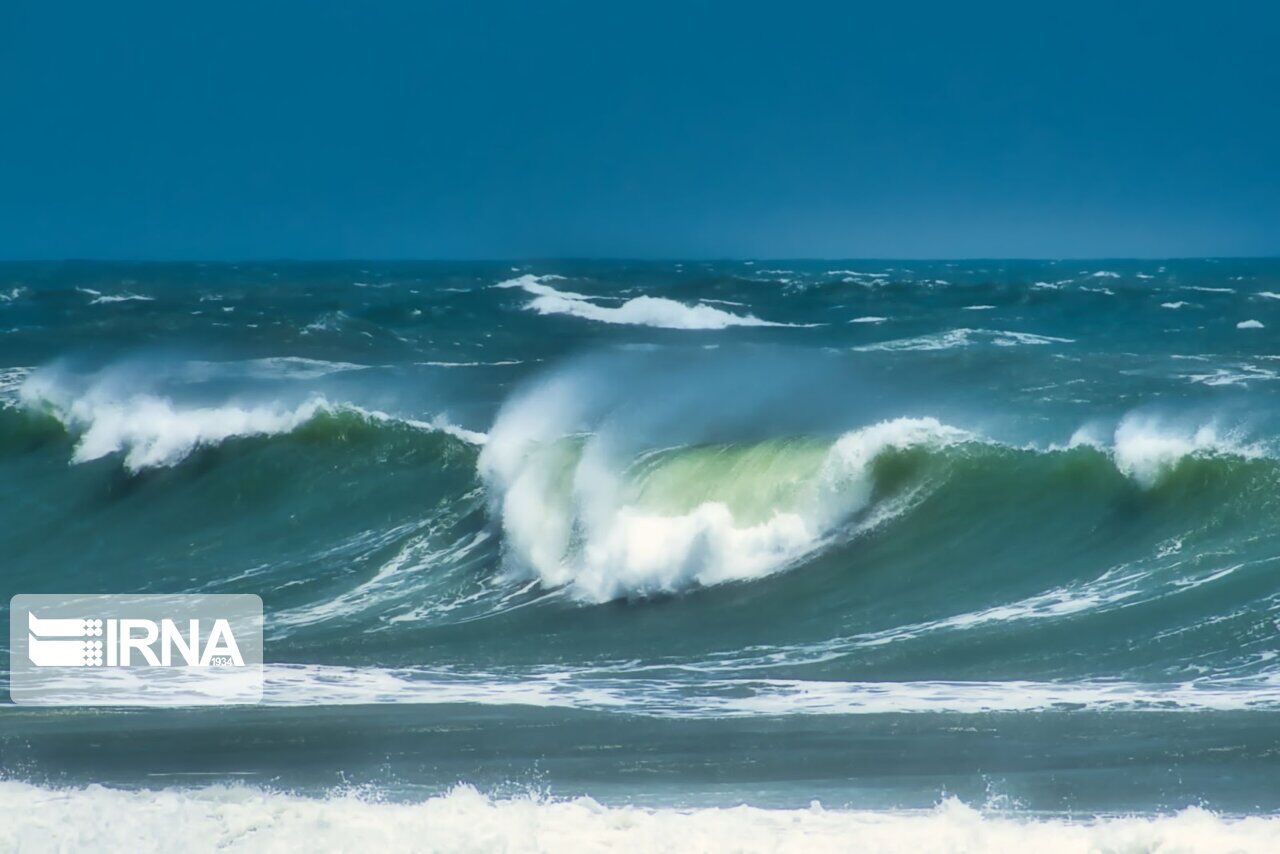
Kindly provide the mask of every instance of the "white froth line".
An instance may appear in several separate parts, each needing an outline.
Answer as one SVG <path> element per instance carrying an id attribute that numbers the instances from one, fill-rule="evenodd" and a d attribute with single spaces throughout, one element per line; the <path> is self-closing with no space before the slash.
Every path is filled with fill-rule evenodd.
<path id="1" fill-rule="evenodd" d="M 717 718 L 801 714 L 978 713 L 1038 711 L 1059 708 L 1141 711 L 1280 710 L 1280 681 L 1273 675 L 1175 683 L 1148 683 L 1099 679 L 1071 682 L 1016 680 L 990 681 L 828 681 L 742 678 L 681 681 L 604 676 L 593 670 L 487 674 L 468 674 L 412 668 L 392 669 L 273 663 L 266 666 L 263 704 L 278 706 L 421 704 L 527 705 L 540 707 L 615 710 L 655 717 Z"/>

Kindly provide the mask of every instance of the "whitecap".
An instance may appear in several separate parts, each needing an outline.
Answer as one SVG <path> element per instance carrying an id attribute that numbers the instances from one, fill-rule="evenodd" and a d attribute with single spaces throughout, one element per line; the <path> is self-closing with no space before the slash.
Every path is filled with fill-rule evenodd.
<path id="1" fill-rule="evenodd" d="M 853 349 L 861 351 L 919 351 L 942 350 L 969 346 L 984 342 L 1006 347 L 1024 345 L 1047 345 L 1057 343 L 1074 343 L 1074 339 L 1041 335 L 1017 331 L 959 328 L 936 334 L 894 340 L 859 346 Z"/>
<path id="2" fill-rule="evenodd" d="M 497 288 L 519 288 L 535 296 L 524 308 L 543 314 L 564 314 L 598 322 L 689 330 L 719 330 L 735 326 L 788 326 L 792 325 L 767 321 L 748 314 L 738 315 L 701 303 L 690 305 L 666 298 L 646 296 L 634 297 L 615 307 L 602 306 L 593 301 L 604 298 L 552 288 L 544 282 L 564 277 L 526 275 L 496 284 Z"/>
<path id="3" fill-rule="evenodd" d="M 1197 424 L 1148 414 L 1129 413 L 1116 426 L 1108 449 L 1101 427 L 1095 424 L 1085 425 L 1072 436 L 1067 447 L 1091 446 L 1106 450 L 1112 457 L 1118 470 L 1144 487 L 1152 487 L 1185 459 L 1200 456 L 1227 455 L 1256 459 L 1265 455 L 1265 450 L 1259 445 L 1245 442 L 1241 431 L 1224 429 L 1215 422 Z"/>
<path id="4" fill-rule="evenodd" d="M 96 296 L 90 300 L 90 304 L 105 304 L 126 302 L 133 301 L 154 301 L 155 297 L 127 292 L 119 294 L 104 294 Z M 96 293 L 88 289 L 84 289 L 86 293 Z"/>
<path id="5" fill-rule="evenodd" d="M 123 452 L 123 466 L 132 472 L 178 464 L 199 448 L 216 445 L 230 439 L 289 433 L 323 413 L 352 412 L 371 420 L 402 423 L 418 429 L 444 432 L 476 445 L 484 442 L 487 435 L 456 426 L 440 415 L 428 420 L 397 418 L 378 410 L 368 410 L 349 404 L 335 404 L 316 394 L 295 405 L 274 401 L 255 403 L 222 403 L 210 405 L 181 405 L 164 396 L 146 393 L 119 395 L 100 387 L 76 394 L 59 386 L 54 380 L 37 372 L 27 377 L 18 391 L 21 404 L 48 412 L 78 434 L 71 461 L 79 464 Z"/>

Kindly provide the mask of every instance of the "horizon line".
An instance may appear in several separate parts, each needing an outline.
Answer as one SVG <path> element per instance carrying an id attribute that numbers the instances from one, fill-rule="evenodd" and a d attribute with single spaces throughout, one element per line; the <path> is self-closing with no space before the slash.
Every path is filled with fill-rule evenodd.
<path id="1" fill-rule="evenodd" d="M 495 256 L 491 257 L 365 256 L 290 257 L 286 256 L 259 256 L 216 258 L 186 257 L 105 257 L 80 256 L 19 258 L 0 258 L 0 264 L 306 264 L 373 263 L 492 264 L 503 263 L 524 264 L 547 263 L 728 263 L 752 264 L 762 262 L 806 263 L 811 262 L 914 262 L 941 263 L 990 261 L 1051 263 L 1097 261 L 1120 262 L 1193 261 L 1261 261 L 1280 260 L 1280 253 L 1259 255 L 1132 255 L 1001 256 L 997 255 L 947 256 L 627 256 Z"/>

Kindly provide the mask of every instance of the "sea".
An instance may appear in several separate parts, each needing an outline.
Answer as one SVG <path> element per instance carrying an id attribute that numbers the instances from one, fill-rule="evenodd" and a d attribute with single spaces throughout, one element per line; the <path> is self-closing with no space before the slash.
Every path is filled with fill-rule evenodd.
<path id="1" fill-rule="evenodd" d="M 0 264 L 0 599 L 39 593 L 250 593 L 265 606 L 265 687 L 261 704 L 163 708 L 0 706 L 0 850 L 59 850 L 824 851 L 1280 851 L 1280 259 L 1170 260 L 317 262 Z"/>

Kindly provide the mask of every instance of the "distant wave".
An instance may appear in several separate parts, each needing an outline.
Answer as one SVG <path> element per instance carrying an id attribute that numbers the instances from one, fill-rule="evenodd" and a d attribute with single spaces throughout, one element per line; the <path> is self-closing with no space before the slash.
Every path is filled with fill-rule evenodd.
<path id="1" fill-rule="evenodd" d="M 135 301 L 154 301 L 155 298 L 150 296 L 132 293 L 122 293 L 120 294 L 102 294 L 95 296 L 90 300 L 90 304 L 105 304 Z M 86 293 L 90 292 L 86 289 Z"/>
<path id="2" fill-rule="evenodd" d="M 791 325 L 763 320 L 752 315 L 738 315 L 702 303 L 690 305 L 666 298 L 645 296 L 632 298 L 615 307 L 602 306 L 594 303 L 599 297 L 559 290 L 544 283 L 564 278 L 557 276 L 538 276 L 526 274 L 497 284 L 497 288 L 519 288 L 535 297 L 524 307 L 542 314 L 565 314 L 598 322 L 690 330 L 718 330 L 736 326 L 770 327 Z"/>
<path id="3" fill-rule="evenodd" d="M 1045 345 L 1057 343 L 1075 343 L 1072 339 L 1015 331 L 959 328 L 940 333 L 887 341 L 859 346 L 853 349 L 864 351 L 903 351 L 944 350 L 984 343 L 1008 347 L 1024 345 Z"/>
<path id="4" fill-rule="evenodd" d="M 326 313 L 317 318 L 302 329 L 304 335 L 314 332 L 331 332 L 340 331 L 352 319 L 344 312 L 340 310 Z"/>
<path id="5" fill-rule="evenodd" d="M 307 380 L 345 372 L 366 370 L 371 366 L 347 362 L 339 362 L 299 357 L 268 357 L 239 361 L 190 361 L 183 363 L 179 373 L 187 379 L 204 380 L 219 377 L 230 379 L 242 378 L 272 380 L 276 379 Z"/>
<path id="6" fill-rule="evenodd" d="M 0 846 L 10 850 L 87 848 L 103 850 L 168 851 L 190 848 L 193 838 L 212 849 L 231 851 L 290 850 L 302 839 L 317 850 L 530 851 L 847 851 L 854 840 L 858 850 L 912 854 L 923 851 L 1263 851 L 1280 849 L 1280 817 L 1224 817 L 1197 806 L 1164 815 L 1080 818 L 975 809 L 950 796 L 928 810 L 896 811 L 825 809 L 816 801 L 801 810 L 750 807 L 656 808 L 604 805 L 589 797 L 562 799 L 536 794 L 496 798 L 465 784 L 418 802 L 398 803 L 347 791 L 316 798 L 242 785 L 152 791 L 91 787 L 54 789 L 20 782 L 0 782 Z"/>

